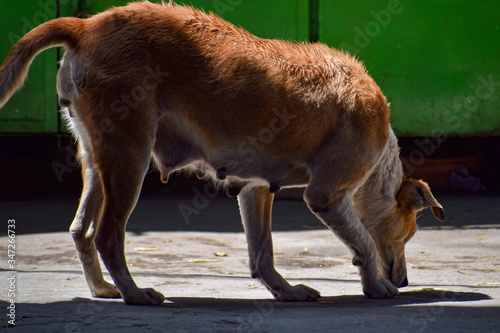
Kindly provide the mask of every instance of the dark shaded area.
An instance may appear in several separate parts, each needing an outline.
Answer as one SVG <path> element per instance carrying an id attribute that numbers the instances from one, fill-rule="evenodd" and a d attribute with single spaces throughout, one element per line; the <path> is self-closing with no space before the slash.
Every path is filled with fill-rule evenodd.
<path id="1" fill-rule="evenodd" d="M 227 198 L 221 195 L 216 198 L 210 198 L 199 199 L 199 195 L 195 193 L 184 193 L 180 195 L 167 194 L 159 195 L 142 195 L 127 225 L 127 231 L 138 233 L 149 231 L 202 231 L 243 232 L 240 219 L 237 200 Z M 78 204 L 78 195 L 70 198 L 53 197 L 22 200 L 1 200 L 0 205 L 0 214 L 2 219 L 16 219 L 17 233 L 22 234 L 67 231 L 75 214 Z M 421 213 L 417 221 L 420 228 L 426 227 L 447 228 L 460 228 L 478 225 L 494 225 L 498 228 L 500 212 L 500 195 L 479 195 L 475 197 L 454 195 L 438 195 L 438 199 L 445 208 L 446 212 L 446 219 L 443 223 L 435 219 L 430 210 L 426 210 Z M 280 231 L 324 228 L 320 221 L 310 212 L 305 203 L 298 201 L 275 200 L 273 211 L 273 231 Z M 183 214 L 183 209 L 191 209 L 193 214 Z"/>
<path id="2" fill-rule="evenodd" d="M 499 175 L 500 165 L 500 137 L 469 137 L 465 138 L 451 137 L 429 138 L 408 138 L 399 138 L 398 142 L 401 149 L 401 156 L 406 157 L 412 157 L 415 163 L 420 165 L 421 157 L 435 159 L 445 159 L 477 156 L 481 158 L 481 162 L 480 167 L 472 172 L 475 176 L 479 177 L 488 191 L 495 192 L 500 191 L 500 179 Z"/>
<path id="3" fill-rule="evenodd" d="M 40 199 L 49 197 L 66 198 L 74 197 L 78 200 L 82 187 L 81 169 L 76 160 L 77 148 L 74 138 L 67 136 L 40 136 L 36 137 L 20 136 L 0 137 L 0 154 L 1 158 L 0 169 L 0 200 L 27 199 Z M 168 184 L 161 183 L 158 170 L 150 169 L 146 177 L 143 188 L 143 194 L 160 194 L 174 191 L 187 192 L 195 186 L 204 185 L 195 178 L 187 178 L 183 176 L 173 177 Z"/>
<path id="4" fill-rule="evenodd" d="M 0 171 L 0 216 L 3 220 L 16 219 L 19 234 L 67 231 L 77 208 L 82 184 L 79 167 L 75 162 L 76 149 L 73 139 L 66 137 L 0 137 L 0 154 L 1 158 Z M 157 170 L 150 170 L 145 180 L 142 193 L 137 206 L 128 224 L 127 230 L 138 233 L 149 231 L 213 231 L 242 232 L 237 200 L 228 198 L 223 194 L 218 194 L 206 183 L 199 181 L 194 177 L 188 178 L 184 175 L 173 176 L 167 184 L 161 184 Z M 496 172 L 500 169 L 499 154 L 500 144 L 497 139 L 488 138 L 460 139 L 449 138 L 434 151 L 435 156 L 477 152 L 477 146 L 486 157 L 481 178 L 489 191 L 477 193 L 455 193 L 435 191 L 436 197 L 446 210 L 446 221 L 438 222 L 429 211 L 423 211 L 418 220 L 419 227 L 462 227 L 472 225 L 486 225 L 499 224 L 500 208 L 500 194 L 497 190 Z M 311 214 L 303 202 L 295 200 L 276 200 L 273 210 L 273 230 L 277 231 L 322 228 L 322 224 Z M 419 139 L 400 139 L 403 155 L 421 147 Z"/>
<path id="5" fill-rule="evenodd" d="M 82 183 L 80 172 L 80 168 L 76 162 L 76 146 L 73 138 L 69 136 L 6 136 L 0 138 L 0 175 L 0 200 L 7 200 L 19 198 L 45 198 L 49 196 L 72 196 L 79 197 Z M 452 157 L 481 155 L 483 159 L 482 165 L 477 175 L 481 178 L 482 182 L 490 192 L 500 192 L 500 178 L 497 173 L 500 168 L 500 138 L 495 137 L 457 138 L 444 138 L 400 138 L 401 155 L 405 157 L 446 158 Z M 173 192 L 184 192 L 191 193 L 193 187 L 202 187 L 206 184 L 193 177 L 188 178 L 183 175 L 173 178 L 166 184 L 160 183 L 159 174 L 156 170 L 151 169 L 146 177 L 143 189 L 143 194 L 163 194 Z"/>
<path id="6" fill-rule="evenodd" d="M 286 303 L 265 299 L 186 298 L 170 298 L 160 306 L 127 306 L 120 300 L 105 301 L 77 298 L 71 301 L 40 304 L 36 303 L 16 303 L 16 325 L 18 329 L 28 329 L 58 331 L 86 331 L 103 332 L 107 330 L 144 331 L 167 329 L 172 331 L 205 327 L 205 331 L 227 332 L 232 331 L 261 331 L 266 332 L 277 326 L 287 329 L 290 325 L 296 331 L 318 330 L 329 331 L 336 329 L 367 331 L 374 327 L 378 330 L 443 331 L 452 332 L 473 330 L 494 331 L 498 328 L 499 314 L 497 307 L 479 307 L 458 305 L 463 302 L 471 302 L 490 299 L 488 295 L 482 293 L 423 290 L 403 293 L 394 299 L 378 300 L 371 300 L 359 295 L 322 297 L 318 302 L 300 302 Z M 0 307 L 4 309 L 11 304 L 0 300 Z M 2 327 L 7 328 L 7 322 L 3 321 Z"/>

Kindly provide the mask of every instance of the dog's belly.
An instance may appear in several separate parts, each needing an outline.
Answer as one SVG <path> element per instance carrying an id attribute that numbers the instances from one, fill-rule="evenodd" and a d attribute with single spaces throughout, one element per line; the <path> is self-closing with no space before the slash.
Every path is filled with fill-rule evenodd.
<path id="1" fill-rule="evenodd" d="M 226 142 L 222 145 L 209 145 L 208 140 L 204 135 L 193 128 L 186 128 L 181 121 L 170 118 L 165 121 L 161 121 L 157 128 L 156 141 L 153 151 L 153 156 L 160 172 L 162 181 L 167 182 L 170 173 L 176 170 L 187 169 L 194 171 L 199 178 L 211 178 L 225 183 L 227 188 L 242 187 L 250 182 L 263 185 L 270 186 L 270 190 L 274 192 L 283 187 L 304 186 L 309 183 L 309 173 L 305 163 L 294 158 L 290 158 L 285 154 L 276 154 L 274 145 L 263 145 L 246 140 L 237 140 L 230 142 Z"/>

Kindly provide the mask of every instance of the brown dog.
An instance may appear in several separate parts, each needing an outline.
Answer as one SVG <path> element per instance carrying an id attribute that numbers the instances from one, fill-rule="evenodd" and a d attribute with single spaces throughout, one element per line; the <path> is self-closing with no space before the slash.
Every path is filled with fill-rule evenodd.
<path id="1" fill-rule="evenodd" d="M 207 15 L 190 7 L 143 2 L 112 9 L 88 19 L 60 18 L 41 25 L 22 38 L 11 50 L 0 70 L 0 107 L 20 87 L 36 54 L 49 47 L 64 46 L 66 51 L 58 76 L 58 91 L 63 111 L 78 142 L 84 185 L 80 205 L 70 229 L 92 294 L 96 297 L 122 297 L 128 304 L 159 304 L 165 297 L 152 289 L 139 289 L 127 269 L 124 252 L 125 224 L 135 205 L 152 155 L 165 183 L 172 171 L 187 167 L 195 170 L 199 176 L 210 177 L 223 184 L 230 195 L 238 197 L 249 248 L 251 274 L 265 285 L 277 299 L 288 301 L 316 300 L 320 293 L 304 285 L 291 286 L 274 268 L 270 226 L 273 194 L 283 187 L 306 186 L 304 198 L 312 212 L 354 252 L 353 263 L 359 267 L 364 293 L 373 299 L 397 296 L 399 287 L 407 285 L 404 246 L 417 230 L 416 213 L 429 206 L 438 219 L 444 219 L 444 211 L 424 182 L 404 178 L 396 140 L 389 124 L 389 107 L 384 96 L 360 63 L 345 53 L 317 44 L 302 44 L 260 39 L 214 15 Z M 97 248 L 116 285 L 104 281 L 98 260 Z"/>

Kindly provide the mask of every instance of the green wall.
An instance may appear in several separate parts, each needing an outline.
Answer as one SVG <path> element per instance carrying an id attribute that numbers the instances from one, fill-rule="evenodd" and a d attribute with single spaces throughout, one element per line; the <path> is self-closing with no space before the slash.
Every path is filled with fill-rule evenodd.
<path id="1" fill-rule="evenodd" d="M 39 55 L 35 60 L 30 69 L 28 79 L 21 92 L 14 95 L 11 99 L 0 111 L 0 133 L 56 133 L 59 129 L 58 111 L 56 89 L 57 56 L 56 49 L 50 49 Z M 47 6 L 33 5 L 34 1 L 30 0 L 20 0 L 12 1 L 0 0 L 0 63 L 3 61 L 11 47 L 25 34 L 40 24 L 56 17 L 56 10 L 55 1 L 47 2 Z"/>
<path id="2" fill-rule="evenodd" d="M 329 45 L 347 50 L 364 62 L 368 70 L 391 103 L 392 125 L 399 135 L 423 136 L 500 134 L 500 1 L 441 0 L 388 0 L 357 1 L 343 0 L 328 1 L 319 0 L 319 39 Z"/>
<path id="3" fill-rule="evenodd" d="M 303 41 L 316 39 L 333 47 L 344 49 L 357 56 L 365 65 L 391 103 L 393 129 L 401 136 L 451 136 L 500 135 L 500 60 L 500 1 L 494 0 L 289 0 L 178 0 L 213 12 L 261 37 Z M 0 112 L 0 133 L 64 133 L 64 126 L 59 119 L 56 92 L 57 53 L 53 48 L 38 56 L 30 70 L 28 80 L 22 91 L 14 96 Z M 5 57 L 13 42 L 33 27 L 57 16 L 55 0 L 26 0 L 6 1 L 0 0 L 0 60 Z M 100 12 L 112 6 L 125 5 L 127 0 L 60 0 L 59 16 Z"/>

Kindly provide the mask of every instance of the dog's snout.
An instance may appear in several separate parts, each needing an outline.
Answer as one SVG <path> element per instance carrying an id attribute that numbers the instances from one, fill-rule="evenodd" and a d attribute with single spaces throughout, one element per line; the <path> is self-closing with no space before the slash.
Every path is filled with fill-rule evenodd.
<path id="1" fill-rule="evenodd" d="M 407 277 L 405 277 L 401 284 L 398 286 L 400 288 L 408 286 L 409 282 L 408 284 L 408 280 Z"/>

